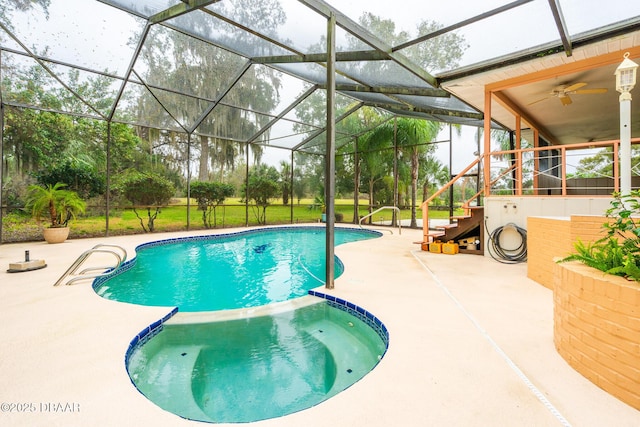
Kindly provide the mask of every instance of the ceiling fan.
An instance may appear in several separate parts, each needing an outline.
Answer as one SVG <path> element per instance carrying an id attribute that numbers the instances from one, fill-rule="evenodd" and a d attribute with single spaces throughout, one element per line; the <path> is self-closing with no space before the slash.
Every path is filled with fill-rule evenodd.
<path id="1" fill-rule="evenodd" d="M 598 94 L 605 93 L 609 90 L 605 88 L 581 89 L 588 83 L 581 82 L 568 85 L 564 84 L 556 87 L 545 97 L 527 105 L 532 105 L 550 98 L 555 97 L 559 99 L 563 106 L 570 105 L 573 101 L 569 95 L 578 94 Z"/>

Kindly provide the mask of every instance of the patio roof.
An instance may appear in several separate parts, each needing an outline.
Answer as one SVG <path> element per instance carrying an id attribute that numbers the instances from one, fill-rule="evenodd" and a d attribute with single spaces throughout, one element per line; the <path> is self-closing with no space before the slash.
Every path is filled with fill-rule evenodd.
<path id="1" fill-rule="evenodd" d="M 364 105 L 378 109 L 383 119 L 397 115 L 463 125 L 482 126 L 484 116 L 481 98 L 486 82 L 504 78 L 504 67 L 519 67 L 519 72 L 530 72 L 532 60 L 545 66 L 602 52 L 589 46 L 612 46 L 611 40 L 626 35 L 627 42 L 615 46 L 638 46 L 640 22 L 640 4 L 623 0 L 609 1 L 605 9 L 596 1 L 533 0 L 478 2 L 459 0 L 436 5 L 404 0 L 400 8 L 381 0 L 370 1 L 274 0 L 259 2 L 248 0 L 108 0 L 75 2 L 68 0 L 51 0 L 47 10 L 8 8 L 7 22 L 0 22 L 2 76 L 1 99 L 5 105 L 48 109 L 52 107 L 18 98 L 7 85 L 12 79 L 34 67 L 43 72 L 46 86 L 73 92 L 79 103 L 59 106 L 61 112 L 247 143 L 263 144 L 297 151 L 322 152 L 325 124 L 301 114 L 316 98 L 324 99 L 327 85 L 327 16 L 336 16 L 336 103 L 351 115 Z M 451 69 L 442 69 L 436 59 L 413 53 L 429 43 L 442 46 L 453 33 L 462 39 L 466 48 Z M 167 77 L 176 72 L 177 41 L 200 54 L 191 58 L 191 73 L 181 73 L 181 81 Z M 393 31 L 372 32 L 360 23 L 366 12 L 394 22 Z M 231 112 L 247 117 L 248 127 L 229 129 L 216 125 L 220 117 Z M 82 85 L 99 78 L 106 82 L 102 99 L 89 99 L 83 95 Z M 351 142 L 353 135 L 338 123 L 336 138 L 338 147 Z M 539 88 L 511 89 L 514 97 L 540 96 Z M 279 92 L 277 104 L 260 103 L 266 90 Z M 499 115 L 493 126 L 514 129 L 508 117 Z M 144 114 L 136 110 L 144 97 L 148 106 L 154 104 L 153 112 Z M 264 87 L 247 90 L 255 76 Z M 438 22 L 436 27 L 419 26 L 425 21 Z M 551 112 L 542 102 L 536 107 Z"/>

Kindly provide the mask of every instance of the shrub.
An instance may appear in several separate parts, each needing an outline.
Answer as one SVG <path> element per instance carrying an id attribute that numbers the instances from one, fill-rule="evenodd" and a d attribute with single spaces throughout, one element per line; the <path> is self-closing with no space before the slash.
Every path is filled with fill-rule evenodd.
<path id="1" fill-rule="evenodd" d="M 281 189 L 279 181 L 279 173 L 274 167 L 261 164 L 253 168 L 250 172 L 247 185 L 243 187 L 242 192 L 243 199 L 253 201 L 256 209 L 254 213 L 259 224 L 266 224 L 266 209 L 271 204 L 271 200 L 276 198 L 280 195 Z"/>
<path id="2" fill-rule="evenodd" d="M 132 203 L 134 212 L 139 221 L 144 232 L 153 232 L 155 228 L 155 220 L 160 212 L 160 207 L 168 205 L 175 192 L 175 187 L 169 180 L 159 175 L 150 173 L 131 172 L 120 178 L 117 190 L 128 200 Z M 136 208 L 146 208 L 147 212 L 147 222 L 146 226 Z"/>
<path id="3" fill-rule="evenodd" d="M 606 212 L 606 217 L 611 220 L 602 226 L 606 231 L 606 236 L 592 243 L 584 243 L 579 240 L 573 245 L 577 253 L 564 258 L 560 262 L 575 260 L 609 274 L 621 276 L 640 282 L 640 229 L 638 229 L 636 221 L 640 220 L 640 191 L 634 190 L 628 195 L 622 195 L 615 192 L 610 207 Z"/>
<path id="4" fill-rule="evenodd" d="M 191 184 L 191 197 L 195 198 L 198 204 L 198 209 L 203 211 L 202 217 L 205 228 L 210 228 L 215 227 L 217 222 L 216 215 L 216 207 L 223 203 L 227 197 L 233 196 L 234 190 L 233 185 L 217 182 L 203 182 L 197 181 L 192 183 Z M 211 217 L 213 214 L 213 223 Z"/>
<path id="5" fill-rule="evenodd" d="M 53 165 L 48 169 L 38 172 L 35 176 L 39 184 L 44 186 L 49 185 L 53 185 L 58 182 L 66 184 L 68 189 L 77 192 L 82 198 L 86 199 L 103 194 L 105 190 L 105 179 L 94 167 L 87 163 L 76 159 L 69 158 Z"/>

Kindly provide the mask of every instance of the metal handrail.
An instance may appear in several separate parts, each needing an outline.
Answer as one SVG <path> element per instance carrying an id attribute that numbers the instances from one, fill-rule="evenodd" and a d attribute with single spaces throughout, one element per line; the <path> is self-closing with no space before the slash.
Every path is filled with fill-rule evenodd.
<path id="1" fill-rule="evenodd" d="M 362 228 L 362 221 L 366 219 L 383 210 L 388 209 L 396 210 L 398 212 L 398 216 L 397 218 L 398 222 L 399 234 L 401 234 L 401 224 L 400 215 L 401 211 L 398 207 L 392 206 L 384 206 L 366 215 L 361 218 L 360 217 L 359 224 L 360 228 Z M 391 234 L 393 234 L 394 233 L 390 230 Z"/>
<path id="2" fill-rule="evenodd" d="M 66 284 L 67 285 L 79 280 L 102 277 L 106 276 L 121 266 L 127 257 L 127 253 L 125 249 L 117 245 L 99 244 L 82 253 L 53 285 L 56 286 L 60 285 L 67 277 L 75 274 L 83 263 L 94 253 L 105 253 L 113 255 L 116 258 L 117 262 L 115 266 L 109 266 L 93 267 L 87 268 L 79 272 L 78 275 L 70 279 Z M 101 273 L 93 274 L 86 274 L 90 271 L 94 271 L 97 270 L 106 270 Z M 117 251 L 110 249 L 101 249 L 106 247 L 107 248 L 115 248 Z"/>

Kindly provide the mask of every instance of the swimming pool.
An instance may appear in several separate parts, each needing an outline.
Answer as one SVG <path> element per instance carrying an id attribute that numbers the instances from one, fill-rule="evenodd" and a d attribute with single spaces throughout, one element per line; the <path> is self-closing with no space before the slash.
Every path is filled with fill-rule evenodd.
<path id="1" fill-rule="evenodd" d="M 309 296 L 301 298 L 306 301 L 262 316 L 192 324 L 168 320 L 161 331 L 144 345 L 136 346 L 129 356 L 127 366 L 132 381 L 145 396 L 160 407 L 187 419 L 220 423 L 250 422 L 277 417 L 309 408 L 339 393 L 361 379 L 376 366 L 386 352 L 388 337 L 383 325 L 369 313 L 362 314 L 338 303 Z"/>
<path id="2" fill-rule="evenodd" d="M 227 234 L 164 240 L 137 246 L 137 256 L 121 268 L 114 276 L 94 282 L 94 290 L 102 297 L 113 300 L 151 306 L 178 306 L 181 312 L 223 310 L 264 305 L 306 295 L 309 289 L 322 285 L 325 274 L 325 227 L 283 227 L 252 230 Z M 335 245 L 380 237 L 381 233 L 374 231 L 350 228 L 335 228 Z M 336 278 L 343 272 L 343 266 L 336 258 Z"/>
<path id="3" fill-rule="evenodd" d="M 109 277 L 95 280 L 94 289 L 102 297 L 130 303 L 175 307 L 168 315 L 141 331 L 131 342 L 125 357 L 127 372 L 136 388 L 159 407 L 185 418 L 208 422 L 248 422 L 281 416 L 311 407 L 337 394 L 361 379 L 379 363 L 388 348 L 388 332 L 382 322 L 369 312 L 347 301 L 311 289 L 321 285 L 325 267 L 325 227 L 284 227 L 253 230 L 229 234 L 165 240 L 138 246 L 136 257 Z M 339 244 L 380 237 L 382 233 L 350 228 L 335 228 L 335 243 Z M 336 258 L 336 277 L 344 270 L 342 264 Z"/>

